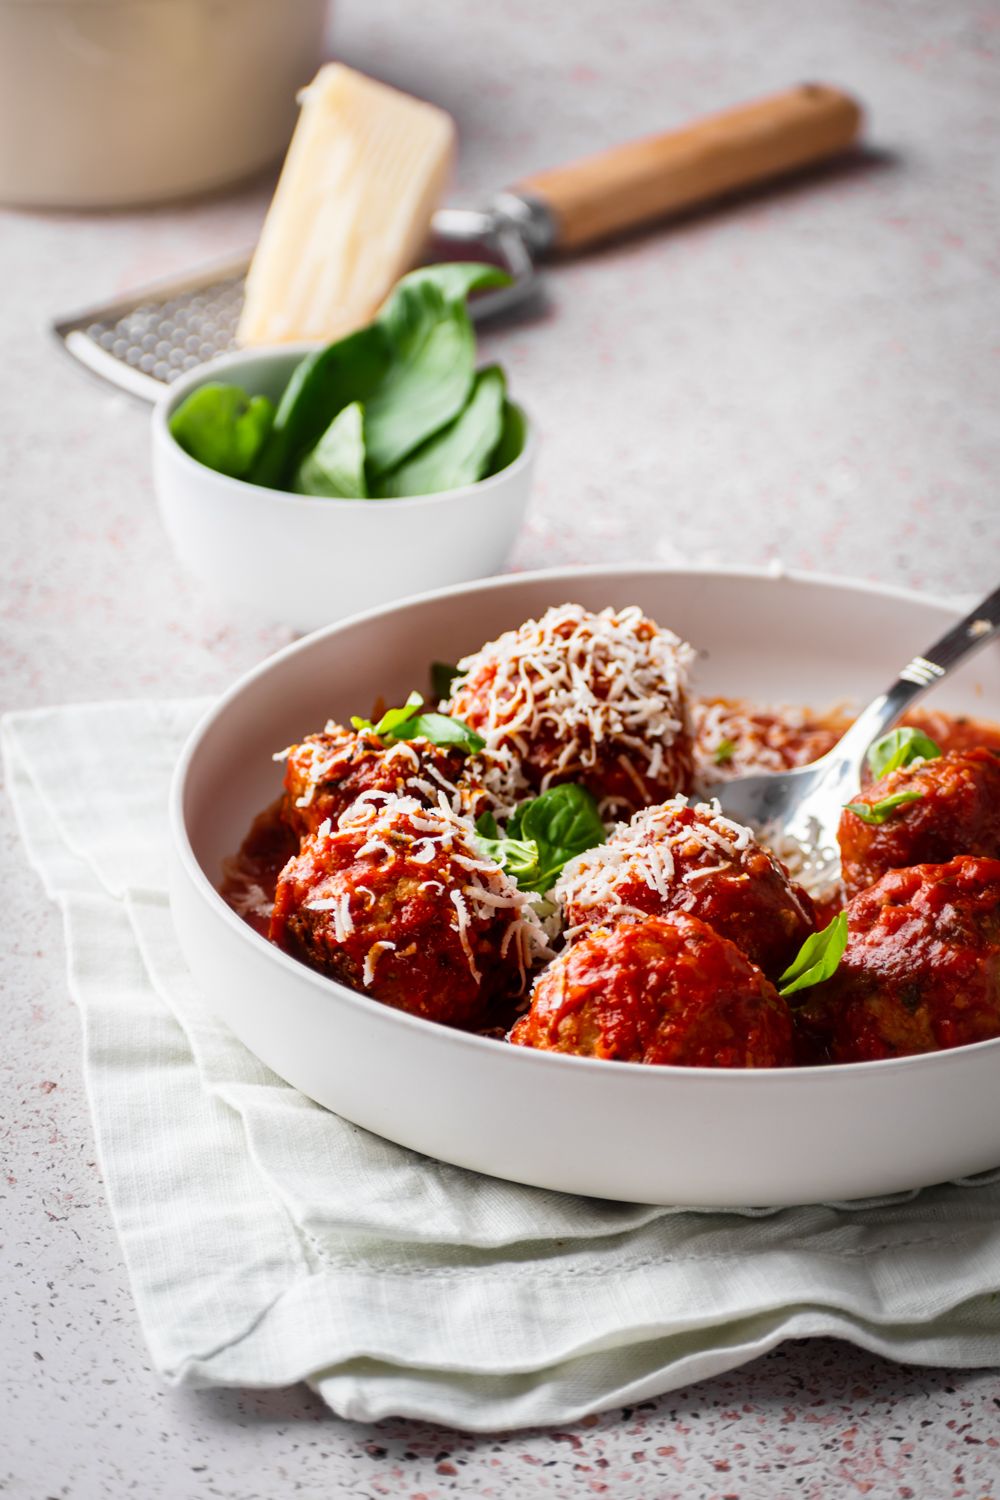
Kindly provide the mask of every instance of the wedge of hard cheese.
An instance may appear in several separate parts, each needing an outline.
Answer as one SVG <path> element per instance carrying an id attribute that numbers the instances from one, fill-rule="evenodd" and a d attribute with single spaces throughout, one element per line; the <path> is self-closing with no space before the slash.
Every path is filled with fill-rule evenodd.
<path id="1" fill-rule="evenodd" d="M 427 237 L 432 213 L 443 191 L 454 156 L 455 127 L 448 113 L 338 64 L 325 65 L 302 94 L 300 116 L 247 278 L 246 296 L 237 336 L 242 344 L 335 339 L 370 321 L 396 280 L 414 264 Z"/>

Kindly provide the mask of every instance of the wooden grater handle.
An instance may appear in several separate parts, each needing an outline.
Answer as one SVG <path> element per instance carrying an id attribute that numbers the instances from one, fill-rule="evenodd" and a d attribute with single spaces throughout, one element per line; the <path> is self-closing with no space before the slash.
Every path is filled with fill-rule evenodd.
<path id="1" fill-rule="evenodd" d="M 555 249 L 579 249 L 621 232 L 823 160 L 846 149 L 857 136 L 862 116 L 858 104 L 848 95 L 828 85 L 810 83 L 707 118 L 682 129 L 644 138 L 524 179 L 512 191 L 543 204 L 556 225 Z"/>

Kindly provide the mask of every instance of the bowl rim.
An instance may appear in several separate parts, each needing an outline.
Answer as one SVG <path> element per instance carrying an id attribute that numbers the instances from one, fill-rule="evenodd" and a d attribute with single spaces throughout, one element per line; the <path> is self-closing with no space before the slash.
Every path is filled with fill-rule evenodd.
<path id="1" fill-rule="evenodd" d="M 519 453 L 507 466 L 474 483 L 428 494 L 374 499 L 304 495 L 257 484 L 216 471 L 187 453 L 169 430 L 169 419 L 180 402 L 193 391 L 217 378 L 220 374 L 283 355 L 296 362 L 325 345 L 315 341 L 298 341 L 285 344 L 258 346 L 251 350 L 233 350 L 193 368 L 165 387 L 154 403 L 151 420 L 154 446 L 159 444 L 181 468 L 204 481 L 204 476 L 235 495 L 250 492 L 259 500 L 265 497 L 283 507 L 317 511 L 334 509 L 336 514 L 371 512 L 372 507 L 426 508 L 488 494 L 508 483 L 533 464 L 539 446 L 535 421 L 520 401 L 507 398 L 520 414 L 525 424 L 525 440 Z"/>
<path id="2" fill-rule="evenodd" d="M 440 1041 L 464 1050 L 519 1057 L 518 1066 L 560 1070 L 585 1068 L 621 1079 L 627 1066 L 616 1060 L 582 1057 L 513 1045 L 389 1007 L 316 971 L 273 945 L 236 914 L 212 883 L 193 850 L 184 815 L 184 797 L 190 768 L 203 740 L 236 699 L 293 657 L 309 652 L 328 637 L 421 603 L 461 597 L 489 589 L 502 593 L 528 583 L 572 584 L 573 580 L 639 574 L 732 579 L 759 582 L 782 580 L 931 606 L 958 614 L 954 601 L 914 589 L 795 569 L 720 564 L 712 567 L 680 567 L 641 562 L 629 564 L 590 564 L 511 573 L 414 594 L 344 618 L 298 638 L 243 673 L 198 719 L 181 750 L 171 781 L 168 813 L 173 851 L 198 895 L 249 949 L 322 994 L 333 996 L 377 1022 L 401 1026 L 425 1037 L 430 1027 Z M 752 1078 L 762 1080 L 748 1086 L 794 1088 L 809 1079 L 825 1087 L 837 1080 L 879 1077 L 903 1069 L 913 1073 L 944 1067 L 953 1056 L 1000 1050 L 1000 1037 L 925 1053 L 853 1063 L 813 1064 L 782 1068 L 720 1068 L 663 1064 L 634 1070 L 638 1087 L 655 1087 L 654 1080 L 700 1079 L 708 1088 L 736 1088 Z"/>

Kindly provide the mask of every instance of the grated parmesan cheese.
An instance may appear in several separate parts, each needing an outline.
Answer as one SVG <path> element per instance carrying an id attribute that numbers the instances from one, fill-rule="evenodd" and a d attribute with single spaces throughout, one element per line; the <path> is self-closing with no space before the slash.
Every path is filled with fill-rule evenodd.
<path id="1" fill-rule="evenodd" d="M 397 945 L 392 941 L 380 940 L 373 943 L 369 948 L 365 958 L 362 977 L 364 985 L 370 988 L 375 976 L 375 969 L 379 958 L 383 952 L 395 950 Z"/>
<path id="2" fill-rule="evenodd" d="M 713 858 L 713 863 L 684 871 L 679 880 L 693 885 L 710 873 L 731 868 L 753 841 L 752 830 L 723 815 L 717 801 L 695 804 L 691 810 L 694 819 L 680 819 L 679 814 L 690 809 L 687 797 L 679 796 L 657 806 L 642 809 L 628 822 L 614 826 L 607 843 L 585 852 L 568 863 L 554 889 L 554 898 L 577 917 L 599 908 L 602 921 L 645 914 L 621 898 L 622 888 L 641 883 L 667 902 L 679 883 L 676 854 L 691 855 L 692 849 Z M 565 934 L 569 939 L 587 925 L 579 920 Z"/>
<path id="3" fill-rule="evenodd" d="M 577 604 L 563 604 L 501 636 L 458 664 L 462 678 L 441 711 L 466 720 L 486 739 L 489 753 L 505 749 L 528 758 L 532 744 L 544 739 L 556 746 L 555 760 L 542 777 L 540 791 L 575 768 L 593 769 L 601 756 L 610 752 L 635 783 L 644 802 L 648 796 L 640 775 L 653 778 L 663 774 L 668 749 L 688 743 L 687 679 L 695 651 L 678 637 L 645 618 L 638 607 L 590 613 Z"/>
<path id="4" fill-rule="evenodd" d="M 444 878 L 421 881 L 418 889 L 446 892 L 454 910 L 454 925 L 470 971 L 477 984 L 482 978 L 472 945 L 473 924 L 491 921 L 499 911 L 510 915 L 502 940 L 502 957 L 514 946 L 522 985 L 531 966 L 553 957 L 545 925 L 533 909 L 531 893 L 522 892 L 513 880 L 478 848 L 473 824 L 453 810 L 443 789 L 435 806 L 428 807 L 414 797 L 391 794 L 375 799 L 363 793 L 344 811 L 335 830 L 326 834 L 333 843 L 364 837 L 354 857 L 359 860 L 376 857 L 434 866 Z M 332 913 L 335 939 L 340 943 L 356 930 L 347 894 L 313 897 L 306 908 Z M 375 904 L 370 888 L 355 886 Z M 384 945 L 376 942 L 369 950 L 369 958 Z"/>

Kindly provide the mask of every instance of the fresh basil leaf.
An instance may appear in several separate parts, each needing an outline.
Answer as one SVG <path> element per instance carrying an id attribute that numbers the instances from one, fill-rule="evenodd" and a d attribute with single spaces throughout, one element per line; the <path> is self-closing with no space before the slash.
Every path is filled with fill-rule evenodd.
<path id="1" fill-rule="evenodd" d="M 543 894 L 551 888 L 566 863 L 578 854 L 605 842 L 607 837 L 595 800 L 587 789 L 575 783 L 563 783 L 550 789 L 517 810 L 516 833 L 512 827 L 513 819 L 508 823 L 507 835 L 526 841 L 534 841 L 538 847 L 539 873 L 531 888 Z"/>
<path id="2" fill-rule="evenodd" d="M 190 456 L 215 471 L 237 478 L 246 477 L 267 440 L 275 418 L 274 405 L 264 396 L 250 396 L 240 386 L 211 382 L 197 388 L 178 407 L 169 420 L 169 430 L 176 441 Z"/>
<path id="3" fill-rule="evenodd" d="M 718 765 L 728 764 L 732 759 L 737 747 L 736 742 L 728 738 L 723 738 L 716 747 L 713 757 L 714 763 Z"/>
<path id="4" fill-rule="evenodd" d="M 360 403 L 353 402 L 339 412 L 314 448 L 299 463 L 292 481 L 292 492 L 307 495 L 338 498 L 369 498 L 365 475 L 365 446 L 363 426 L 363 409 Z"/>
<path id="5" fill-rule="evenodd" d="M 477 818 L 475 824 L 477 834 L 484 839 L 496 841 L 501 839 L 500 830 L 493 812 L 486 811 Z"/>
<path id="6" fill-rule="evenodd" d="M 432 691 L 437 700 L 445 700 L 451 696 L 453 683 L 462 676 L 457 666 L 435 660 L 431 665 L 430 671 Z"/>
<path id="7" fill-rule="evenodd" d="M 485 741 L 461 720 L 434 712 L 423 714 L 419 712 L 424 702 L 422 695 L 415 691 L 410 693 L 404 706 L 387 710 L 377 723 L 357 717 L 351 719 L 352 726 L 357 730 L 369 729 L 377 736 L 387 742 L 406 741 L 423 738 L 438 746 L 456 746 L 471 755 L 485 748 Z"/>
<path id="8" fill-rule="evenodd" d="M 493 365 L 477 374 L 467 402 L 451 423 L 431 437 L 399 465 L 378 482 L 379 497 L 399 497 L 432 494 L 473 484 L 483 477 L 500 437 L 505 390 L 504 374 L 498 367 Z"/>
<path id="9" fill-rule="evenodd" d="M 538 850 L 534 841 L 520 841 L 503 838 L 495 840 L 477 834 L 475 842 L 478 848 L 511 876 L 523 890 L 533 890 L 537 879 L 538 865 Z"/>
<path id="10" fill-rule="evenodd" d="M 504 400 L 500 436 L 496 447 L 491 455 L 483 477 L 488 477 L 508 467 L 523 451 L 527 435 L 525 418 L 520 408 L 508 400 Z"/>
<path id="11" fill-rule="evenodd" d="M 867 753 L 866 759 L 874 780 L 880 780 L 892 772 L 906 766 L 918 758 L 927 759 L 939 758 L 942 753 L 941 748 L 928 736 L 918 729 L 905 726 L 893 730 L 873 743 Z"/>
<path id="12" fill-rule="evenodd" d="M 402 280 L 409 285 L 433 285 L 446 300 L 463 302 L 472 292 L 510 285 L 514 279 L 510 274 L 497 266 L 482 262 L 443 262 L 416 268 Z"/>
<path id="13" fill-rule="evenodd" d="M 249 476 L 256 485 L 285 488 L 300 458 L 319 441 L 338 413 L 351 402 L 365 403 L 386 373 L 394 353 L 386 329 L 376 322 L 306 356 L 295 368 L 279 402 L 270 435 Z"/>
<path id="14" fill-rule="evenodd" d="M 457 415 L 468 397 L 474 373 L 474 337 L 464 301 L 471 291 L 507 284 L 512 278 L 495 266 L 469 263 L 450 263 L 420 268 L 401 279 L 374 322 L 309 355 L 297 365 L 277 407 L 272 428 L 247 475 L 253 483 L 285 489 L 301 459 L 316 444 L 340 411 L 354 401 L 364 404 L 369 422 L 369 473 L 375 475 L 388 470 Z"/>
<path id="15" fill-rule="evenodd" d="M 521 840 L 502 836 L 493 813 L 485 812 L 476 820 L 476 842 L 483 852 L 515 878 L 522 889 L 531 889 L 539 874 L 537 844 L 532 840 Z"/>
<path id="16" fill-rule="evenodd" d="M 485 748 L 485 740 L 461 720 L 432 712 L 407 719 L 394 730 L 388 732 L 393 739 L 410 741 L 421 737 L 438 746 L 455 746 L 462 749 L 468 754 L 475 754 Z"/>
<path id="17" fill-rule="evenodd" d="M 510 816 L 507 822 L 506 833 L 508 837 L 515 838 L 520 838 L 522 830 L 521 826 L 524 809 L 531 804 L 526 802 L 520 805 Z"/>
<path id="18" fill-rule="evenodd" d="M 391 738 L 393 729 L 413 717 L 424 702 L 422 695 L 415 691 L 410 693 L 403 707 L 387 710 L 376 724 L 369 719 L 356 716 L 351 717 L 352 726 L 357 730 L 369 729 L 379 736 L 388 734 Z"/>
<path id="19" fill-rule="evenodd" d="M 880 826 L 890 819 L 899 807 L 920 799 L 925 795 L 921 790 L 913 789 L 893 794 L 870 805 L 862 802 L 853 802 L 845 805 L 847 810 L 853 813 L 869 826 Z"/>
<path id="20" fill-rule="evenodd" d="M 449 301 L 432 281 L 415 282 L 402 278 L 377 319 L 388 340 L 393 355 L 383 375 L 366 402 L 366 416 L 369 474 L 374 481 L 392 470 L 420 444 L 451 421 L 461 411 L 471 391 L 474 374 L 475 343 L 472 325 L 463 301 Z"/>
<path id="21" fill-rule="evenodd" d="M 839 965 L 848 941 L 848 925 L 846 912 L 840 912 L 825 929 L 809 936 L 802 945 L 796 958 L 780 977 L 778 994 L 786 996 L 822 983 L 833 975 Z"/>
<path id="22" fill-rule="evenodd" d="M 375 733 L 381 737 L 398 738 L 396 731 L 413 719 L 418 709 L 422 707 L 424 702 L 423 696 L 416 690 L 409 694 L 404 706 L 387 710 L 374 727 Z"/>

